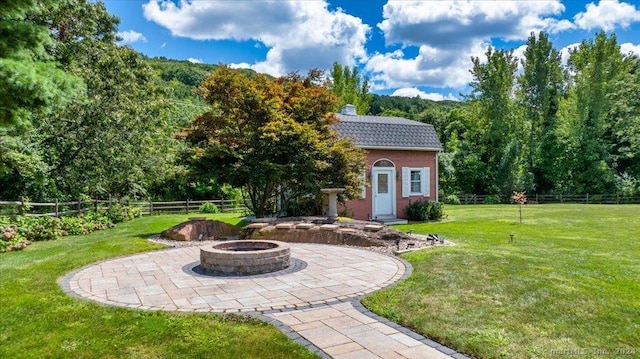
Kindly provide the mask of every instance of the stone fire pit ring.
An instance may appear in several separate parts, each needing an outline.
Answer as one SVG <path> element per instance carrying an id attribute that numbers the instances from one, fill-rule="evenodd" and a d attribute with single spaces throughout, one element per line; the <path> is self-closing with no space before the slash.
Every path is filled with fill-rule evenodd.
<path id="1" fill-rule="evenodd" d="M 239 240 L 237 241 L 227 241 L 217 244 L 204 246 L 200 247 L 200 266 L 203 271 L 208 273 L 226 275 L 254 275 L 274 272 L 288 268 L 290 264 L 290 247 L 285 243 L 277 241 L 263 240 Z"/>

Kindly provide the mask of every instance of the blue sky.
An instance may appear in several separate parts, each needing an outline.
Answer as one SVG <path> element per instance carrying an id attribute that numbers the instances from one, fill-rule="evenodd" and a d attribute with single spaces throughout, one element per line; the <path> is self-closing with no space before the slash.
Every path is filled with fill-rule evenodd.
<path id="1" fill-rule="evenodd" d="M 372 80 L 373 93 L 426 98 L 437 100 L 459 98 L 459 94 L 468 92 L 470 57 L 483 55 L 489 45 L 499 48 L 514 49 L 516 55 L 522 54 L 528 34 L 542 30 L 548 33 L 555 47 L 566 55 L 571 47 L 601 30 L 616 34 L 622 52 L 640 55 L 640 0 L 550 1 L 453 1 L 310 0 L 302 1 L 218 0 L 104 0 L 107 10 L 121 19 L 119 30 L 123 43 L 151 57 L 162 56 L 174 59 L 216 64 L 223 63 L 234 67 L 247 68 L 277 76 L 293 71 L 304 73 L 311 68 L 327 69 L 336 61 L 345 65 L 357 66 Z"/>

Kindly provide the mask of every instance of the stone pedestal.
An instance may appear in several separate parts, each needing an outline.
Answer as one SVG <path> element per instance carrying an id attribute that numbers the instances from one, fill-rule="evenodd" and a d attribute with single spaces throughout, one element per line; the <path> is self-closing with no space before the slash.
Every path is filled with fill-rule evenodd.
<path id="1" fill-rule="evenodd" d="M 338 218 L 337 207 L 337 194 L 344 192 L 347 189 L 343 188 L 325 188 L 320 190 L 323 193 L 328 194 L 328 201 L 329 205 L 328 220 L 333 221 Z"/>

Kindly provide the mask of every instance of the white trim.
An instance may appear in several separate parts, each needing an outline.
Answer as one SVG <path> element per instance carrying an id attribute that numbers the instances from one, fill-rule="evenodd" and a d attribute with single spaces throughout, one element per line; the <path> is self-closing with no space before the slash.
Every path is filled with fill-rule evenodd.
<path id="1" fill-rule="evenodd" d="M 425 166 L 422 170 L 421 176 L 422 195 L 425 197 L 430 197 L 430 181 L 431 183 L 430 176 L 430 168 Z"/>
<path id="2" fill-rule="evenodd" d="M 438 153 L 436 153 L 435 158 L 435 201 L 439 201 L 439 166 Z"/>
<path id="3" fill-rule="evenodd" d="M 391 216 L 396 217 L 397 215 L 397 204 L 396 200 L 397 196 L 396 191 L 396 167 L 373 167 L 371 172 L 372 178 L 371 182 L 372 186 L 372 197 L 371 201 L 372 209 L 372 218 L 383 217 L 389 214 L 376 214 L 375 204 L 375 194 L 377 190 L 377 179 L 376 175 L 378 171 L 391 171 L 388 185 L 391 197 L 391 206 L 392 212 Z"/>
<path id="4" fill-rule="evenodd" d="M 402 167 L 402 198 L 406 198 L 410 196 L 410 188 L 411 184 L 410 177 L 410 173 L 411 169 L 408 167 Z"/>
<path id="5" fill-rule="evenodd" d="M 381 161 L 387 161 L 394 165 L 392 166 L 394 167 L 385 167 L 379 166 L 376 168 L 396 168 L 396 166 L 394 162 L 387 158 L 379 158 L 373 162 L 371 166 L 372 168 L 376 167 L 375 164 Z"/>
<path id="6" fill-rule="evenodd" d="M 402 197 L 405 198 L 419 196 L 429 197 L 430 193 L 430 167 L 402 167 Z M 420 172 L 420 192 L 412 192 L 411 179 L 411 173 L 415 171 Z"/>

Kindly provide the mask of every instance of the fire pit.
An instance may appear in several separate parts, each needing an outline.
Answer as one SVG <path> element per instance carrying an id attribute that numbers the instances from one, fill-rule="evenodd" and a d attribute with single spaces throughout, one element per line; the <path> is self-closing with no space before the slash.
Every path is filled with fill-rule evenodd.
<path id="1" fill-rule="evenodd" d="M 230 275 L 250 275 L 268 273 L 286 269 L 290 264 L 290 250 L 288 245 L 282 242 L 261 240 L 241 240 L 237 241 L 227 241 L 211 246 L 206 246 L 200 247 L 200 252 L 201 268 L 206 272 L 217 274 Z"/>

